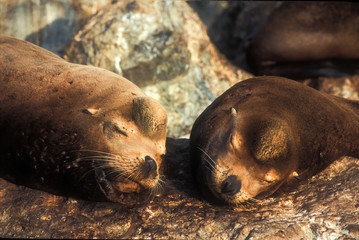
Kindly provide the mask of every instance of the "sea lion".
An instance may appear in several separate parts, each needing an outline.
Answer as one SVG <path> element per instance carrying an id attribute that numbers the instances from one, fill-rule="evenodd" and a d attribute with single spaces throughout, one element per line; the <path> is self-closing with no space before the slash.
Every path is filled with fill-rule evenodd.
<path id="1" fill-rule="evenodd" d="M 1 131 L 0 176 L 18 183 L 57 193 L 66 193 L 70 192 L 90 200 L 102 199 L 118 202 L 128 193 L 137 193 L 143 190 L 156 188 L 159 183 L 159 170 L 165 151 L 166 129 L 167 114 L 159 103 L 144 94 L 141 89 L 126 79 L 112 72 L 94 67 L 69 63 L 48 51 L 27 42 L 6 36 L 0 36 L 0 84 L 2 91 L 0 98 L 0 123 Z"/>
<path id="2" fill-rule="evenodd" d="M 297 82 L 285 78 L 269 77 L 255 77 L 238 83 L 229 89 L 215 100 L 196 120 L 191 131 L 190 139 L 191 159 L 194 163 L 195 175 L 201 191 L 211 199 L 218 200 L 231 204 L 237 204 L 254 199 L 261 199 L 269 196 L 275 192 L 278 188 L 298 175 L 304 179 L 317 173 L 323 169 L 330 163 L 344 155 L 351 156 L 358 156 L 359 150 L 359 103 L 323 93 Z"/>
<path id="3" fill-rule="evenodd" d="M 253 72 L 257 75 L 273 75 L 286 77 L 298 80 L 302 80 L 306 78 L 322 76 L 340 76 L 353 75 L 359 73 L 359 4 L 348 2 L 286 2 L 275 9 L 257 33 L 248 49 L 247 54 L 248 64 Z"/>

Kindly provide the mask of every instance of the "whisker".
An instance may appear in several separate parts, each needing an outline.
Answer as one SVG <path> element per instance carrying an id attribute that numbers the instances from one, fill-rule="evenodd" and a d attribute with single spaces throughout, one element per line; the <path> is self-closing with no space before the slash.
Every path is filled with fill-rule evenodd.
<path id="1" fill-rule="evenodd" d="M 83 149 L 81 150 L 74 150 L 78 152 L 82 152 L 97 153 L 102 154 L 114 157 L 120 156 L 115 154 L 110 153 L 97 150 L 87 150 Z"/>
<path id="2" fill-rule="evenodd" d="M 115 176 L 115 178 L 121 177 L 132 181 L 134 178 L 132 177 L 133 173 L 131 172 L 127 173 L 129 172 L 124 172 L 117 170 L 119 169 L 114 169 L 113 171 L 108 174 L 112 174 L 117 173 Z"/>
<path id="3" fill-rule="evenodd" d="M 87 172 L 83 174 L 78 181 L 79 182 L 84 178 L 86 178 L 84 177 L 93 171 L 95 171 L 95 170 L 103 168 L 103 166 L 92 166 L 92 168 L 90 170 L 86 171 Z"/>
<path id="4" fill-rule="evenodd" d="M 201 147 L 197 146 L 195 147 L 200 150 L 207 158 L 208 159 L 204 158 L 201 158 L 207 163 L 209 164 L 212 169 L 213 170 L 209 169 L 209 170 L 214 173 L 213 171 L 215 170 L 216 171 L 220 171 L 216 168 L 216 164 L 215 162 Z"/>
<path id="5" fill-rule="evenodd" d="M 132 179 L 138 179 L 141 174 L 141 171 L 138 170 L 138 168 L 134 168 L 136 169 L 133 169 L 132 173 L 129 175 L 134 178 Z M 134 177 L 133 174 L 134 174 L 137 173 Z"/>
<path id="6" fill-rule="evenodd" d="M 208 160 L 209 158 L 214 165 L 215 163 L 215 161 L 210 157 L 208 153 L 206 153 L 206 151 L 202 148 L 200 146 L 196 146 L 197 150 L 198 149 L 208 157 Z"/>
<path id="7" fill-rule="evenodd" d="M 147 198 L 147 201 L 152 200 L 153 200 L 158 193 L 163 189 L 163 185 L 162 187 L 161 181 L 163 182 L 165 181 L 161 180 L 160 182 L 160 177 L 159 180 L 157 184 L 152 188 L 149 190 L 149 194 Z"/>
<path id="8" fill-rule="evenodd" d="M 158 181 L 160 183 L 165 183 L 165 182 L 161 177 L 160 175 Z"/>
<path id="9" fill-rule="evenodd" d="M 76 160 L 78 162 L 84 162 L 88 161 L 90 162 L 94 161 L 101 162 L 118 163 L 121 163 L 117 161 L 119 160 L 104 159 L 98 158 L 87 159 L 81 158 Z"/>
<path id="10" fill-rule="evenodd" d="M 117 166 L 125 166 L 129 165 L 124 161 L 117 160 L 113 160 L 104 158 L 91 158 L 87 159 L 81 158 L 76 160 L 78 162 L 95 161 L 101 163 L 101 162 L 104 163 L 112 163 L 116 165 Z"/>
<path id="11" fill-rule="evenodd" d="M 210 173 L 215 173 L 213 168 L 209 167 L 210 166 L 205 166 L 208 170 Z"/>
<path id="12" fill-rule="evenodd" d="M 118 155 L 118 157 L 114 157 L 108 156 L 99 155 L 97 156 L 89 156 L 81 157 L 81 159 L 91 159 L 96 158 L 105 159 L 116 160 L 120 160 L 125 158 L 122 157 L 121 159 Z"/>

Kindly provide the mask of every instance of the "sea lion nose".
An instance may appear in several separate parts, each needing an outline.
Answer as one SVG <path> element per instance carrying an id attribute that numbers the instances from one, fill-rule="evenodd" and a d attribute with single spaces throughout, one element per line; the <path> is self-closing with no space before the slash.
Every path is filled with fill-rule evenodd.
<path id="1" fill-rule="evenodd" d="M 239 180 L 237 180 L 237 176 L 235 175 L 230 175 L 226 180 L 222 182 L 221 187 L 221 191 L 223 194 L 232 195 L 230 196 L 234 195 L 240 191 L 241 187 L 241 181 Z"/>
<path id="2" fill-rule="evenodd" d="M 146 178 L 152 173 L 157 170 L 157 164 L 155 160 L 149 156 L 145 156 L 145 158 L 144 167 L 146 172 L 146 176 L 145 176 Z"/>

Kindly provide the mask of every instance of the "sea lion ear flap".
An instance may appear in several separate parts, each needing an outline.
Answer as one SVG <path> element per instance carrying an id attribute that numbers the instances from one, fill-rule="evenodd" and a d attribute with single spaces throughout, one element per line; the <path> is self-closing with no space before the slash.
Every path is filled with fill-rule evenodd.
<path id="1" fill-rule="evenodd" d="M 161 138 L 161 137 L 165 138 L 166 136 L 167 116 L 166 112 L 160 104 L 153 99 L 149 97 L 137 97 L 133 99 L 133 107 L 132 116 L 134 120 L 142 132 L 148 136 L 154 138 Z"/>
<path id="2" fill-rule="evenodd" d="M 83 113 L 88 114 L 92 116 L 98 113 L 99 109 L 97 108 L 85 108 L 87 109 L 82 109 L 82 111 Z"/>
<path id="3" fill-rule="evenodd" d="M 231 116 L 234 117 L 237 115 L 237 112 L 235 108 L 231 107 L 230 110 L 231 112 Z"/>
<path id="4" fill-rule="evenodd" d="M 232 118 L 236 118 L 237 116 L 237 112 L 235 108 L 231 107 L 230 110 L 231 116 Z"/>

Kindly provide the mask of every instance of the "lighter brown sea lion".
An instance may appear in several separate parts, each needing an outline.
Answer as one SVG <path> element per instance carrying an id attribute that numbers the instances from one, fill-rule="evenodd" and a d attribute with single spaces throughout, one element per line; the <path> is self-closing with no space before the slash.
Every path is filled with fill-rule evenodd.
<path id="1" fill-rule="evenodd" d="M 0 171 L 2 177 L 23 184 L 57 193 L 73 193 L 92 200 L 103 199 L 103 195 L 109 201 L 121 202 L 127 193 L 137 193 L 158 187 L 159 177 L 158 171 L 165 153 L 166 126 L 167 114 L 160 104 L 144 94 L 141 89 L 123 77 L 106 70 L 90 66 L 72 64 L 41 48 L 27 42 L 0 35 L 0 84 L 2 91 L 0 98 L 0 121 L 1 133 L 0 144 L 1 148 Z"/>
<path id="2" fill-rule="evenodd" d="M 335 160 L 342 156 L 358 156 L 359 150 L 359 103 L 323 93 L 299 83 L 285 78 L 275 77 L 255 77 L 236 84 L 219 97 L 198 117 L 193 126 L 190 137 L 191 159 L 195 164 L 195 174 L 201 191 L 210 198 L 232 204 L 237 204 L 253 199 L 259 199 L 269 196 L 285 183 L 298 174 L 305 178 L 317 173 Z"/>

